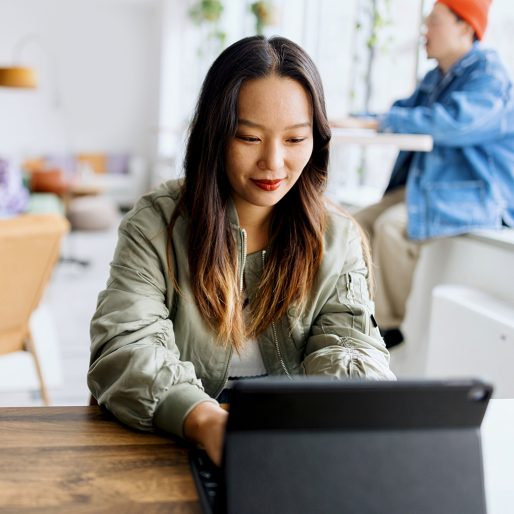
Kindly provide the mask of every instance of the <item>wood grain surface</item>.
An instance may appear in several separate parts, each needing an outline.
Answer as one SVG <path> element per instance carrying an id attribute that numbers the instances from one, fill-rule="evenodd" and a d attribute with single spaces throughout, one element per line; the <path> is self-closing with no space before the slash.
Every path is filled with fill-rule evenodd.
<path id="1" fill-rule="evenodd" d="M 134 431 L 122 425 L 109 414 L 97 407 L 38 407 L 34 408 L 0 408 L 0 513 L 115 513 L 120 514 L 145 513 L 201 513 L 197 493 L 189 468 L 186 449 L 171 438 Z"/>

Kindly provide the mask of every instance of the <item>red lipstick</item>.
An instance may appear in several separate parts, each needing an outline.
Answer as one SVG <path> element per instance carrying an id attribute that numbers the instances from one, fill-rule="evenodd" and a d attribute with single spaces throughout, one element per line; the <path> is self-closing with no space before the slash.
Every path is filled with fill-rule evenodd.
<path id="1" fill-rule="evenodd" d="M 274 191 L 278 189 L 283 179 L 271 180 L 261 180 L 251 179 L 252 181 L 255 185 L 263 190 L 268 191 Z"/>

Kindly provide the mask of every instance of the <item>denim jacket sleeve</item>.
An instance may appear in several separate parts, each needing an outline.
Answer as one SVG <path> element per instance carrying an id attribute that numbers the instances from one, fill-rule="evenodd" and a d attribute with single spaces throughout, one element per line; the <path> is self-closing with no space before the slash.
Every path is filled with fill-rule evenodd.
<path id="1" fill-rule="evenodd" d="M 445 97 L 443 101 L 438 101 L 428 106 L 394 106 L 381 118 L 380 130 L 401 133 L 412 133 L 427 134 L 432 136 L 435 144 L 443 146 L 462 146 L 479 144 L 497 139 L 505 133 L 508 127 L 506 117 L 512 109 L 510 97 L 506 93 L 504 81 L 494 75 L 485 73 L 481 70 L 476 70 L 466 82 L 465 87 L 455 90 Z"/>
<path id="2" fill-rule="evenodd" d="M 168 288 L 163 271 L 162 261 L 166 238 L 148 238 L 145 228 L 124 219 L 120 227 L 118 241 L 106 289 L 100 293 L 96 312 L 91 323 L 91 357 L 88 379 L 89 388 L 100 404 L 105 406 L 119 419 L 128 425 L 141 430 L 152 430 L 154 426 L 154 414 L 162 399 L 173 397 L 175 426 L 168 420 L 167 430 L 178 435 L 182 434 L 182 421 L 190 410 L 201 401 L 211 400 L 196 377 L 193 363 L 181 361 L 179 351 L 176 345 L 172 322 L 169 318 Z"/>
<path id="3" fill-rule="evenodd" d="M 351 237 L 348 242 L 345 263 L 333 282 L 331 292 L 321 308 L 312 326 L 307 344 L 303 365 L 305 373 L 309 375 L 328 375 L 341 378 L 395 379 L 394 375 L 389 368 L 389 354 L 372 317 L 374 309 L 373 303 L 370 299 L 367 281 L 368 270 L 363 258 L 360 236 L 356 228 L 353 228 Z"/>

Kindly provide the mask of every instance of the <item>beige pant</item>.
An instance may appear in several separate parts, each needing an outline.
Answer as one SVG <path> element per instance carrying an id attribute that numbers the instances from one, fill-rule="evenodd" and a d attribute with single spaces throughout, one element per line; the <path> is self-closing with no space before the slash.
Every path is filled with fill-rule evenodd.
<path id="1" fill-rule="evenodd" d="M 384 329 L 400 327 L 405 315 L 405 307 L 411 288 L 412 280 L 420 249 L 420 243 L 409 240 L 406 232 L 407 222 L 407 213 L 405 201 L 405 188 L 399 188 L 385 195 L 381 201 L 354 214 L 355 218 L 369 237 L 371 246 L 374 268 L 376 290 L 375 294 L 376 316 L 379 326 Z"/>

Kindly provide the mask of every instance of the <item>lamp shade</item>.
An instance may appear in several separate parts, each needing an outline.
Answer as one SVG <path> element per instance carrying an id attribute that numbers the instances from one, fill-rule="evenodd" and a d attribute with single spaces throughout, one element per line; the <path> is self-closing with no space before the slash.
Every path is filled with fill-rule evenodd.
<path id="1" fill-rule="evenodd" d="M 37 80 L 35 71 L 33 68 L 12 66 L 13 67 L 0 67 L 0 87 L 25 88 L 37 88 Z"/>

